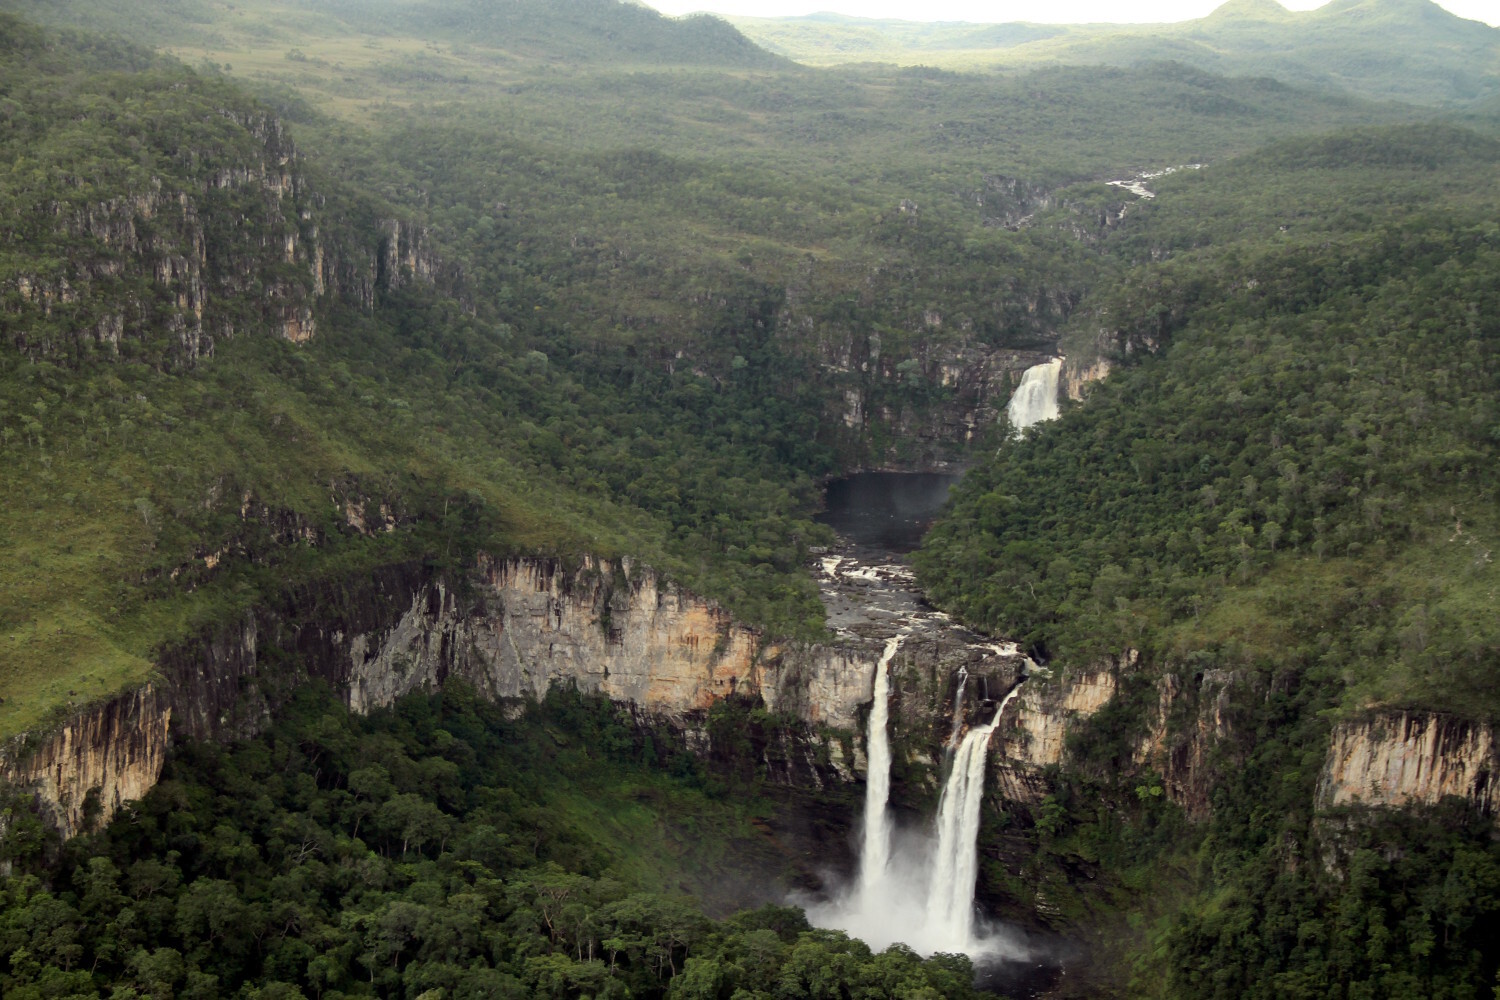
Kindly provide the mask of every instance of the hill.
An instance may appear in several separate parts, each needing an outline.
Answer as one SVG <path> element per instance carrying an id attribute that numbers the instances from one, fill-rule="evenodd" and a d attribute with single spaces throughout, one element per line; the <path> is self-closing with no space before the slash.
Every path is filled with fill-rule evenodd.
<path id="1" fill-rule="evenodd" d="M 1221 74 L 1267 76 L 1311 86 L 1340 89 L 1372 99 L 1446 106 L 1470 105 L 1500 93 L 1500 30 L 1455 16 L 1429 0 L 1338 0 L 1312 11 L 1290 12 L 1272 0 L 1230 0 L 1205 18 L 1174 24 L 1129 26 L 1088 24 L 1082 26 L 927 24 L 862 20 L 831 15 L 787 19 L 732 18 L 733 23 L 764 47 L 815 66 L 864 60 L 1010 71 L 1041 63 L 1132 65 L 1169 59 Z"/>

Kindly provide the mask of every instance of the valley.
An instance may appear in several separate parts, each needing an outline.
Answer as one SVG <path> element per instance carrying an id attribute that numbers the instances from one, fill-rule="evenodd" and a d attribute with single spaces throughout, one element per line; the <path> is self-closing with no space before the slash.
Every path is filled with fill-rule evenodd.
<path id="1" fill-rule="evenodd" d="M 0 807 L 0 991 L 8 997 L 1109 997 L 1472 997 L 1500 983 L 1496 588 L 1500 223 L 1497 31 L 1416 0 L 1342 0 L 1312 15 L 1238 2 L 1181 27 L 955 34 L 941 26 L 673 19 L 615 0 L 0 1 Z M 817 56 L 860 36 L 880 62 Z M 1382 56 L 1399 27 L 1405 59 Z"/>

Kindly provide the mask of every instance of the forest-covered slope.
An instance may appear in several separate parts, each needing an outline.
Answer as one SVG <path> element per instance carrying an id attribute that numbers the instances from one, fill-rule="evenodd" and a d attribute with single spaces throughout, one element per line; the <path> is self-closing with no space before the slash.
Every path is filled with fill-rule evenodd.
<path id="1" fill-rule="evenodd" d="M 1495 622 L 1496 323 L 1500 208 L 1488 183 L 1500 153 L 1493 138 L 1443 126 L 1351 132 L 1286 144 L 1172 179 L 1109 236 L 1125 270 L 1080 304 L 1072 351 L 1103 343 L 1115 370 L 1079 404 L 972 469 L 917 559 L 931 596 L 967 619 L 1027 640 L 1060 672 L 1130 648 L 1141 659 L 1113 704 L 1075 732 L 1030 847 L 1041 871 L 1098 863 L 1118 874 L 1174 871 L 1182 898 L 1139 945 L 1156 956 L 1139 967 L 1169 996 L 1462 995 L 1495 976 L 1492 912 L 1500 867 L 1483 802 L 1489 758 L 1472 760 L 1477 797 L 1393 813 L 1356 804 L 1392 805 L 1381 789 L 1461 752 L 1456 740 L 1353 788 L 1353 807 L 1328 791 L 1330 731 L 1335 720 L 1358 720 L 1378 738 L 1410 713 L 1439 727 L 1489 732 L 1496 718 L 1500 635 Z M 1164 781 L 1180 802 L 1188 768 L 1212 815 L 1200 829 L 1170 831 L 1175 812 L 1155 805 Z M 1218 692 L 1198 716 L 1170 713 L 1180 687 Z M 1177 750 L 1155 755 L 1140 750 L 1146 734 Z"/>
<path id="2" fill-rule="evenodd" d="M 1337 0 L 1312 10 L 1292 12 L 1273 0 L 1229 0 L 1206 17 L 1170 24 L 1136 25 L 1099 24 L 1085 25 L 930 23 L 863 19 L 826 14 L 787 18 L 737 17 L 730 19 L 758 43 L 801 62 L 818 65 L 876 61 L 971 70 L 1012 70 L 1054 62 L 1129 66 L 1167 59 L 1228 76 L 1254 75 L 1385 99 L 1458 107 L 1490 98 L 1500 87 L 1500 29 L 1452 14 L 1430 0 Z"/>
<path id="3" fill-rule="evenodd" d="M 14 760 L 172 664 L 173 677 L 255 702 L 180 732 L 242 736 L 269 725 L 315 648 L 359 649 L 394 675 L 452 660 L 371 650 L 353 612 L 375 589 L 397 653 L 460 634 L 499 644 L 525 632 L 475 568 L 531 556 L 532 634 L 560 633 L 565 582 L 598 573 L 584 618 L 597 645 L 618 645 L 629 601 L 702 612 L 704 631 L 657 637 L 710 658 L 732 643 L 752 662 L 827 637 L 808 557 L 831 536 L 811 520 L 821 478 L 859 467 L 974 466 L 917 562 L 932 596 L 976 628 L 1023 642 L 1041 664 L 1019 704 L 1063 703 L 1081 672 L 1100 695 L 1050 733 L 1055 752 L 985 802 L 981 891 L 1007 914 L 1087 945 L 1063 993 L 1169 996 L 1470 995 L 1495 983 L 1497 862 L 1484 796 L 1390 812 L 1349 805 L 1321 787 L 1337 725 L 1460 733 L 1468 791 L 1489 779 L 1495 702 L 1494 509 L 1498 142 L 1492 98 L 1453 116 L 1174 64 L 1064 66 L 999 77 L 871 66 L 819 72 L 763 56 L 714 21 L 675 22 L 615 4 L 384 3 L 366 20 L 346 4 L 156 2 L 135 7 L 11 2 L 52 28 L 0 14 L 0 731 Z M 314 695 L 258 743 L 177 749 L 166 786 L 89 839 L 59 848 L 24 797 L 10 802 L 1 933 L 14 955 L 6 995 L 507 995 L 963 995 L 968 967 L 810 933 L 783 910 L 712 926 L 660 885 L 676 878 L 717 912 L 755 897 L 730 891 L 720 840 L 762 862 L 767 881 L 808 876 L 759 822 L 847 801 L 858 757 L 852 724 L 767 707 L 740 672 L 665 730 L 645 712 L 558 695 L 542 710 L 474 703 L 459 689 L 362 721 Z M 1012 441 L 998 415 L 1021 370 L 1060 349 L 1082 370 L 1114 372 L 1053 423 Z M 898 803 L 935 798 L 932 748 L 898 743 Z M 874 664 L 834 648 L 840 697 L 854 706 Z M 170 55 L 71 30 L 99 12 Z M 804 789 L 785 790 L 787 748 L 806 754 Z M 103 811 L 97 794 L 73 804 L 88 828 Z M 1412 41 L 1410 51 L 1451 69 L 1450 53 Z M 1151 172 L 1149 200 L 1115 184 Z M 470 631 L 418 627 L 457 614 Z"/>

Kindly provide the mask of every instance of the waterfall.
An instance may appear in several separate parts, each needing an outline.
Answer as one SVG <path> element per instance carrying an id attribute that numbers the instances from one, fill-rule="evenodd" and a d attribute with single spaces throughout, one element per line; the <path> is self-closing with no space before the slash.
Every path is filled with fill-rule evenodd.
<path id="1" fill-rule="evenodd" d="M 1059 411 L 1057 396 L 1059 378 L 1064 358 L 1059 357 L 1045 363 L 1028 368 L 1024 373 L 1021 382 L 1008 404 L 1007 414 L 1014 433 L 1018 435 L 1026 428 L 1042 421 L 1057 418 Z"/>
<path id="2" fill-rule="evenodd" d="M 973 948 L 974 895 L 978 866 L 977 841 L 989 740 L 1010 700 L 1020 691 L 1019 683 L 1003 700 L 989 724 L 976 727 L 968 733 L 955 756 L 952 769 L 941 796 L 937 824 L 938 841 L 929 884 L 926 910 L 927 934 L 932 938 L 953 942 L 961 951 Z"/>
<path id="3" fill-rule="evenodd" d="M 814 926 L 841 929 L 878 951 L 900 941 L 924 956 L 940 952 L 963 952 L 975 958 L 1021 960 L 1028 952 L 1003 929 L 989 928 L 976 933 L 974 894 L 978 864 L 977 843 L 988 739 L 1017 688 L 1008 693 L 989 724 L 972 729 L 953 756 L 953 767 L 940 800 L 936 839 L 910 831 L 898 834 L 888 810 L 891 757 L 888 733 L 889 667 L 909 629 L 905 629 L 887 641 L 877 666 L 867 742 L 867 777 L 862 846 L 857 880 L 830 900 L 799 900 Z M 955 709 L 961 721 L 962 695 L 968 676 L 962 672 Z M 949 744 L 957 742 L 958 721 Z"/>
<path id="4" fill-rule="evenodd" d="M 877 666 L 867 742 L 867 779 L 860 875 L 860 892 L 869 898 L 877 894 L 885 878 L 890 860 L 892 832 L 890 819 L 887 810 L 889 796 L 891 760 L 888 733 L 889 665 L 907 632 L 903 630 L 888 640 Z"/>
<path id="5" fill-rule="evenodd" d="M 962 711 L 964 692 L 968 677 L 968 672 L 966 668 L 961 667 L 959 674 L 959 683 L 954 700 L 953 717 L 948 744 L 949 749 L 957 746 L 963 715 Z"/>

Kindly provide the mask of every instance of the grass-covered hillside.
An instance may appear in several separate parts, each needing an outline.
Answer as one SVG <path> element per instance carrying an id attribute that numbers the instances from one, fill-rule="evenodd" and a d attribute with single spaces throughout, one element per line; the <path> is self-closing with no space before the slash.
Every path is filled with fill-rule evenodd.
<path id="1" fill-rule="evenodd" d="M 634 555 L 778 633 L 819 635 L 822 614 L 801 565 L 806 546 L 824 538 L 809 520 L 815 477 L 901 452 L 904 421 L 946 406 L 940 359 L 960 346 L 1045 348 L 1096 274 L 1102 220 L 1129 197 L 1093 181 L 1151 165 L 1217 158 L 1282 133 L 1412 114 L 1256 81 L 1234 82 L 1183 69 L 1049 71 L 1017 81 L 914 72 L 824 73 L 800 69 L 623 68 L 605 59 L 564 75 L 509 60 L 510 35 L 414 40 L 375 20 L 353 35 L 329 20 L 302 24 L 291 52 L 270 6 L 144 7 L 139 23 L 209 24 L 248 49 L 182 49 L 198 69 L 123 43 L 6 20 L 0 63 L 4 149 L 0 403 L 7 459 L 0 639 L 14 651 L 0 670 L 0 731 L 12 734 L 147 675 L 155 652 L 305 576 L 347 576 L 377 562 L 420 558 L 456 566 L 473 550 Z M 852 432 L 831 415 L 848 391 L 865 392 L 873 420 Z M 389 534 L 350 516 L 351 507 L 388 510 Z M 95 9 L 83 3 L 33 11 L 64 22 Z M 839 370 L 831 362 L 848 342 L 872 353 Z"/>
<path id="2" fill-rule="evenodd" d="M 827 14 L 785 18 L 733 17 L 732 21 L 760 45 L 809 65 L 879 62 L 979 71 L 1010 71 L 1054 63 L 1130 66 L 1169 59 L 1228 76 L 1265 76 L 1314 87 L 1343 90 L 1372 98 L 1457 107 L 1492 97 L 1500 86 L 1500 29 L 1454 15 L 1429 0 L 1336 0 L 1310 11 L 1289 11 L 1274 0 L 1230 0 L 1203 18 L 1171 24 L 1133 25 L 1100 24 L 1084 25 L 937 23 L 871 20 Z"/>

